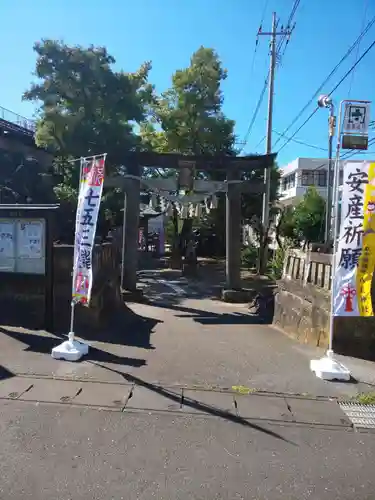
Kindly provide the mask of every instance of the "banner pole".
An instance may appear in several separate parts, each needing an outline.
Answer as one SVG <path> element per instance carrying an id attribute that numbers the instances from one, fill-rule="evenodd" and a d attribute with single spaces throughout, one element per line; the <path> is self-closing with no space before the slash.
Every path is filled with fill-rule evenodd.
<path id="1" fill-rule="evenodd" d="M 89 346 L 85 343 L 75 340 L 74 325 L 76 303 L 84 303 L 87 307 L 90 302 L 93 278 L 92 261 L 95 242 L 95 235 L 105 175 L 105 162 L 107 154 L 104 154 L 80 158 L 80 164 L 78 198 L 76 217 L 74 242 L 72 284 L 72 294 L 70 322 L 70 329 L 68 333 L 68 340 L 53 348 L 51 354 L 53 358 L 71 361 L 77 361 L 83 356 L 88 354 Z"/>
<path id="2" fill-rule="evenodd" d="M 121 261 L 121 291 L 124 287 L 125 263 L 124 260 L 125 256 L 126 234 L 126 226 L 127 198 L 127 194 L 125 190 L 124 195 L 123 216 L 122 240 Z"/>
<path id="3" fill-rule="evenodd" d="M 326 380 L 334 380 L 349 381 L 351 377 L 350 371 L 342 364 L 337 361 L 334 356 L 333 345 L 334 319 L 334 296 L 335 292 L 334 285 L 334 280 L 336 269 L 336 259 L 338 236 L 339 194 L 340 151 L 341 147 L 341 132 L 342 110 L 344 101 L 341 101 L 339 107 L 339 118 L 337 137 L 337 144 L 333 186 L 334 192 L 334 204 L 333 211 L 334 215 L 333 228 L 333 247 L 331 271 L 331 300 L 329 324 L 329 344 L 325 356 L 319 359 L 310 361 L 310 370 L 319 378 Z"/>
<path id="4" fill-rule="evenodd" d="M 333 355 L 333 342 L 334 320 L 334 277 L 336 270 L 336 257 L 338 244 L 339 214 L 339 187 L 340 165 L 341 134 L 342 116 L 343 102 L 340 102 L 338 119 L 339 121 L 338 125 L 336 154 L 333 187 L 334 191 L 333 196 L 334 206 L 333 237 L 333 248 L 331 268 L 331 304 L 330 311 L 329 334 L 329 344 L 327 352 L 327 356 L 332 357 Z"/>
<path id="5" fill-rule="evenodd" d="M 75 303 L 72 299 L 71 306 L 71 312 L 70 323 L 70 327 L 68 335 L 68 339 L 70 343 L 73 343 L 74 341 L 75 336 L 74 331 L 74 323 L 75 307 Z"/>

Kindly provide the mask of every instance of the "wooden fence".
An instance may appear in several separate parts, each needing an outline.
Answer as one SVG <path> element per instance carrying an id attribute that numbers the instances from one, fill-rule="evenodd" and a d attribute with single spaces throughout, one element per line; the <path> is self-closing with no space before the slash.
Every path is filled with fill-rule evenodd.
<path id="1" fill-rule="evenodd" d="M 304 252 L 297 250 L 290 250 L 285 259 L 282 279 L 292 279 L 297 280 L 304 284 L 310 283 L 311 284 L 327 290 L 331 290 L 332 259 L 332 255 L 315 252 Z"/>

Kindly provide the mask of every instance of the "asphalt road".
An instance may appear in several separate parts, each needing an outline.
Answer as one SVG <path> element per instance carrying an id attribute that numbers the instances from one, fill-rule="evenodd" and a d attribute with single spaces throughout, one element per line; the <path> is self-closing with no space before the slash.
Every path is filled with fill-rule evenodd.
<path id="1" fill-rule="evenodd" d="M 362 500 L 374 498 L 374 485 L 375 435 L 342 430 L 327 430 L 304 426 L 271 426 L 274 435 L 217 418 L 190 416 L 181 417 L 143 413 L 127 414 L 115 412 L 15 402 L 6 402 L 0 406 L 1 443 L 0 454 L 0 498 L 16 500 L 36 499 L 43 500 L 147 500 L 151 499 L 166 500 L 218 499 L 297 500 L 309 499 L 324 500 Z"/>

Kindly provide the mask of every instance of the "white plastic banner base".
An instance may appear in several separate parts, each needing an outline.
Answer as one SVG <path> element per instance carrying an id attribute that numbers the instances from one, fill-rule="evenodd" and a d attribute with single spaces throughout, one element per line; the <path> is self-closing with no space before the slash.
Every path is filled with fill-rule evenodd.
<path id="1" fill-rule="evenodd" d="M 62 359 L 68 361 L 76 361 L 80 360 L 83 356 L 87 355 L 89 351 L 89 345 L 79 342 L 75 340 L 67 340 L 52 349 L 51 356 L 55 359 Z"/>
<path id="2" fill-rule="evenodd" d="M 310 360 L 310 370 L 320 379 L 332 381 L 332 380 L 345 381 L 350 381 L 351 377 L 350 371 L 343 365 L 334 359 L 334 353 L 328 350 L 325 356 L 317 360 Z"/>

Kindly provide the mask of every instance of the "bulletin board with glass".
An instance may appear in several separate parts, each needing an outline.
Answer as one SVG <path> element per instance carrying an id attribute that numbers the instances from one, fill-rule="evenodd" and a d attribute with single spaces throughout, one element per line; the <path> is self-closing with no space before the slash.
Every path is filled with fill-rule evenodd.
<path id="1" fill-rule="evenodd" d="M 0 219 L 0 272 L 4 272 L 34 274 L 44 275 L 46 271 L 46 257 L 45 253 L 46 239 L 46 223 L 45 219 L 12 219 L 8 218 L 6 219 Z"/>

